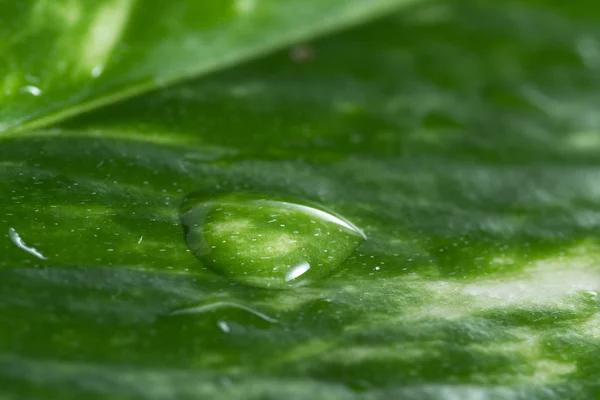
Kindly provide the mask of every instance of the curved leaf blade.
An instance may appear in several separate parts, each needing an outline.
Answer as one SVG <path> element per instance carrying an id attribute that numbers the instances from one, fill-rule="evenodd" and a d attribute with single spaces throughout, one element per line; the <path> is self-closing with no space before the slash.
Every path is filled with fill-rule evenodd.
<path id="1" fill-rule="evenodd" d="M 2 55 L 0 62 L 0 132 L 43 126 L 88 110 L 165 85 L 233 65 L 241 61 L 293 43 L 380 15 L 405 4 L 409 0 L 378 0 L 366 2 L 358 0 L 306 1 L 250 0 L 160 1 L 112 0 L 85 2 L 74 0 L 30 0 L 17 2 L 6 0 L 0 3 L 0 51 Z"/>

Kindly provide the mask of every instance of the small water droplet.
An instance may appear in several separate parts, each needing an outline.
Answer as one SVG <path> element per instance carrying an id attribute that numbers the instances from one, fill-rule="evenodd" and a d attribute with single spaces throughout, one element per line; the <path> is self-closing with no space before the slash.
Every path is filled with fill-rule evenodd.
<path id="1" fill-rule="evenodd" d="M 224 321 L 218 321 L 217 324 L 220 329 L 225 333 L 229 333 L 230 332 L 230 328 L 228 324 Z"/>
<path id="2" fill-rule="evenodd" d="M 33 255 L 38 258 L 44 260 L 48 259 L 40 252 L 34 248 L 30 246 L 26 245 L 26 244 L 14 228 L 9 228 L 9 236 L 12 242 L 19 248 Z"/>
<path id="3" fill-rule="evenodd" d="M 299 264 L 295 266 L 286 274 L 285 279 L 286 282 L 291 281 L 301 276 L 305 273 L 310 270 L 310 265 L 308 262 L 304 261 Z"/>
<path id="4" fill-rule="evenodd" d="M 98 78 L 102 73 L 104 68 L 105 67 L 101 65 L 97 65 L 93 67 L 90 73 L 91 77 L 95 79 L 96 78 Z"/>
<path id="5" fill-rule="evenodd" d="M 171 316 L 195 314 L 200 314 L 222 308 L 236 308 L 245 311 L 258 317 L 268 322 L 273 323 L 278 323 L 277 319 L 271 317 L 259 311 L 245 305 L 232 302 L 222 301 L 224 302 L 216 302 L 212 303 L 195 305 L 195 306 L 179 308 L 173 311 L 172 311 L 167 315 Z"/>
<path id="6" fill-rule="evenodd" d="M 188 245 L 204 265 L 234 281 L 255 286 L 280 289 L 305 285 L 327 276 L 348 257 L 366 238 L 363 232 L 344 218 L 313 204 L 303 203 L 269 195 L 246 193 L 228 193 L 210 197 L 193 194 L 186 199 L 183 209 L 182 218 Z M 271 222 L 276 213 L 279 224 Z"/>
<path id="7" fill-rule="evenodd" d="M 42 93 L 41 89 L 35 86 L 31 85 L 29 85 L 21 87 L 20 91 L 23 93 L 27 93 L 32 95 L 36 97 L 41 95 Z"/>

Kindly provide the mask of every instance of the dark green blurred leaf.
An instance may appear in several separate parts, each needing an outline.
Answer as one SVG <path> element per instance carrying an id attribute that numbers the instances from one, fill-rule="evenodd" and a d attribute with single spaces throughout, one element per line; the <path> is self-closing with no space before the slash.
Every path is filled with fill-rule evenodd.
<path id="1" fill-rule="evenodd" d="M 96 112 L 51 129 L 3 136 L 0 148 L 0 193 L 4 194 L 0 222 L 48 258 L 42 261 L 14 246 L 7 237 L 0 245 L 0 327 L 0 386 L 10 398 L 180 399 L 191 398 L 312 399 L 316 398 L 489 399 L 595 399 L 600 393 L 598 290 L 600 286 L 600 120 L 597 109 L 600 99 L 600 24 L 589 7 L 566 11 L 548 2 L 439 2 L 413 8 L 370 25 L 310 44 L 310 56 L 291 59 L 288 52 Z M 180 202 L 188 193 L 217 190 L 258 191 L 322 203 L 356 223 L 370 237 L 335 275 L 318 284 L 289 291 L 269 291 L 233 284 L 205 269 L 187 249 L 179 219 Z M 204 311 L 195 314 L 169 315 L 174 309 L 198 306 Z M 239 307 L 248 307 L 278 321 L 269 321 Z"/>
<path id="2" fill-rule="evenodd" d="M 406 4 L 409 0 L 284 0 L 181 0 L 173 1 L 151 0 L 100 0 L 94 1 L 64 0 L 0 0 L 0 131 L 42 126 L 69 116 L 176 81 L 223 68 L 274 49 L 338 28 L 358 23 Z"/>

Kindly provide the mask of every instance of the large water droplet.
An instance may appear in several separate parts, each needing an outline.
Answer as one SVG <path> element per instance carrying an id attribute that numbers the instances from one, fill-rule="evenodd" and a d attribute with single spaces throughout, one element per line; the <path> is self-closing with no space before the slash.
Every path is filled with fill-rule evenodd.
<path id="1" fill-rule="evenodd" d="M 230 193 L 206 197 L 190 196 L 185 201 L 182 217 L 188 244 L 197 257 L 209 268 L 235 281 L 255 286 L 273 288 L 288 288 L 308 284 L 329 274 L 346 259 L 366 238 L 363 232 L 344 218 L 315 206 L 268 195 L 249 193 Z"/>

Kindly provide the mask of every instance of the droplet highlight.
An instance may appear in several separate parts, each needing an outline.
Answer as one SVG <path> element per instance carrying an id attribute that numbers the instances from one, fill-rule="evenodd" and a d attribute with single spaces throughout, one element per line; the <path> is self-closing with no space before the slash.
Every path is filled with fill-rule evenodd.
<path id="1" fill-rule="evenodd" d="M 38 258 L 44 260 L 48 259 L 40 252 L 34 248 L 26 244 L 21 237 L 14 228 L 9 228 L 9 236 L 11 240 L 17 247 L 34 256 Z"/>
<path id="2" fill-rule="evenodd" d="M 304 261 L 299 264 L 295 266 L 287 273 L 285 277 L 285 281 L 288 282 L 296 279 L 300 277 L 305 273 L 310 270 L 310 264 L 306 261 Z"/>
<path id="3" fill-rule="evenodd" d="M 187 242 L 190 248 L 205 266 L 233 281 L 254 286 L 277 289 L 297 287 L 309 284 L 330 275 L 341 263 L 347 259 L 366 238 L 361 230 L 343 217 L 316 205 L 264 194 L 248 193 L 227 193 L 213 196 L 190 195 L 184 203 L 182 217 Z"/>
<path id="4" fill-rule="evenodd" d="M 169 313 L 169 316 L 185 315 L 190 314 L 200 314 L 217 309 L 222 308 L 235 308 L 240 309 L 256 316 L 268 322 L 277 324 L 278 320 L 267 315 L 250 307 L 240 304 L 232 302 L 222 301 L 224 302 L 217 302 L 206 304 L 200 304 L 195 306 L 180 308 Z"/>

